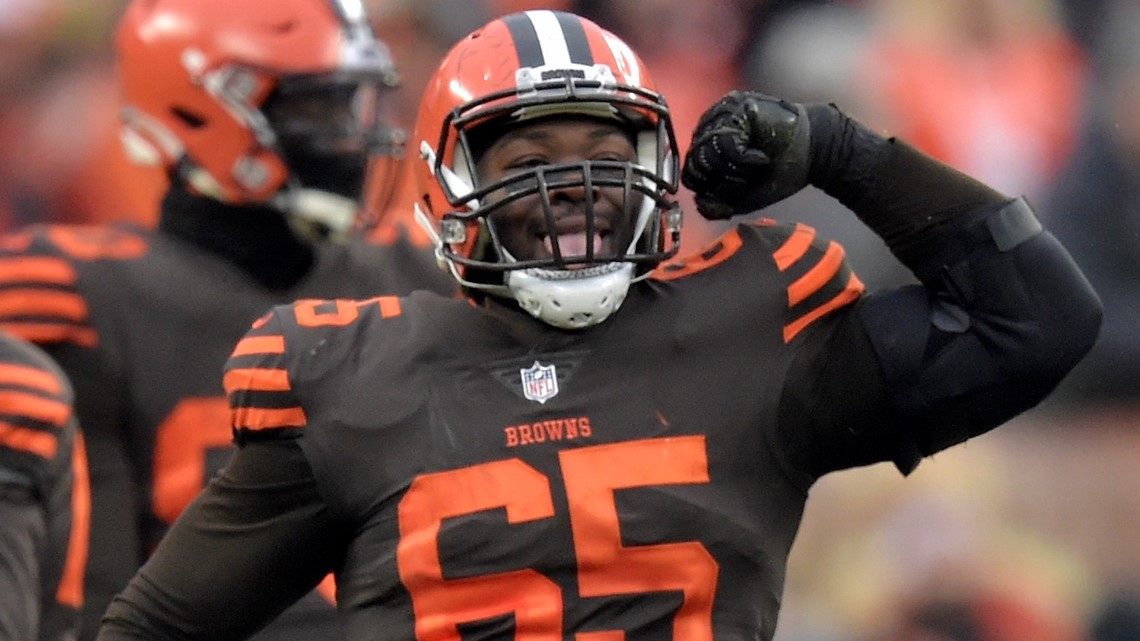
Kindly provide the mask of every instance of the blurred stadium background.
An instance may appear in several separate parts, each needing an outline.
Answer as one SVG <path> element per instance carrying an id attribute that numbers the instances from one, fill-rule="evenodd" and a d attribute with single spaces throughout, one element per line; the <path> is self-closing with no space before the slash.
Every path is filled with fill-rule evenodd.
<path id="1" fill-rule="evenodd" d="M 1025 194 L 1086 270 L 1107 305 L 1104 333 L 1096 349 L 1050 401 L 999 430 L 929 459 L 907 480 L 886 465 L 834 474 L 816 485 L 790 565 L 778 641 L 1139 641 L 1140 627 L 1140 0 L 588 0 L 543 2 L 519 0 L 365 0 L 403 75 L 400 113 L 410 129 L 420 88 L 440 56 L 456 39 L 494 15 L 528 7 L 576 10 L 621 35 L 642 54 L 673 108 L 682 148 L 700 112 L 729 88 L 752 88 L 796 101 L 834 101 L 878 130 L 906 137 L 938 157 L 1012 194 Z M 0 0 L 0 232 L 35 223 L 152 222 L 164 177 L 129 164 L 119 147 L 112 32 L 124 0 Z M 854 268 L 871 287 L 899 284 L 910 278 L 879 241 L 829 198 L 809 189 L 762 214 L 807 222 L 843 243 Z M 696 250 L 722 229 L 689 214 L 684 249 Z M 406 185 L 381 234 L 408 225 L 410 218 Z"/>

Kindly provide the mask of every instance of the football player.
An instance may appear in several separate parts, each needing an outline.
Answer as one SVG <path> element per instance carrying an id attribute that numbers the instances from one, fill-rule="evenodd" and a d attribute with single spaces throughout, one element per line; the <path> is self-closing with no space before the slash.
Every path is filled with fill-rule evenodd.
<path id="1" fill-rule="evenodd" d="M 681 173 L 668 108 L 637 55 L 616 36 L 573 14 L 536 10 L 498 18 L 454 45 L 423 95 L 415 136 L 421 218 L 469 302 L 429 294 L 298 302 L 262 316 L 235 348 L 224 373 L 239 450 L 218 479 L 197 498 L 109 610 L 99 640 L 242 638 L 331 571 L 336 573 L 338 603 L 351 641 L 474 639 L 766 641 L 774 634 L 788 555 L 812 484 L 829 472 L 888 460 L 908 474 L 924 457 L 983 433 L 1041 401 L 1091 346 L 1100 325 L 1100 303 L 1080 272 L 1022 199 L 1008 197 L 896 140 L 880 137 L 830 105 L 798 105 L 755 93 L 731 93 L 704 114 Z M 672 260 L 681 218 L 671 199 L 680 174 L 697 195 L 701 213 L 716 218 L 750 213 L 813 183 L 844 203 L 891 246 L 923 284 L 869 295 L 844 261 L 843 250 L 806 227 L 765 221 L 739 225 L 701 252 Z"/>
<path id="2" fill-rule="evenodd" d="M 385 45 L 375 38 L 359 1 L 337 0 L 138 0 L 127 7 L 115 36 L 123 97 L 123 138 L 134 159 L 166 167 L 170 180 L 154 232 L 124 227 L 34 227 L 4 239 L 0 256 L 0 326 L 47 348 L 73 380 L 79 419 L 89 440 L 93 482 L 92 550 L 82 639 L 92 639 L 112 594 L 122 589 L 169 524 L 227 458 L 231 449 L 229 409 L 218 377 L 228 355 L 254 319 L 274 305 L 312 297 L 365 297 L 427 288 L 446 293 L 457 289 L 428 252 L 400 243 L 379 247 L 354 235 L 364 180 L 390 180 L 388 168 L 399 159 L 403 136 L 387 112 L 398 77 Z M 335 628 L 331 581 L 284 620 L 273 638 L 330 638 Z"/>
<path id="3" fill-rule="evenodd" d="M 90 503 L 86 456 L 74 416 L 72 388 L 61 370 L 41 349 L 0 330 L 0 638 L 9 641 L 73 641 L 79 628 L 79 613 L 83 598 L 83 574 L 86 563 Z"/>

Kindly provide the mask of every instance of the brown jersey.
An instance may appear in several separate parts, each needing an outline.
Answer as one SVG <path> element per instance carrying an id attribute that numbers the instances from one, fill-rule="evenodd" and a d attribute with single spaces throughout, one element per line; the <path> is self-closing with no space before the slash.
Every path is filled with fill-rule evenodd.
<path id="1" fill-rule="evenodd" d="M 221 548 L 205 527 L 178 528 L 143 570 L 187 588 L 189 609 L 163 604 L 171 625 L 194 620 L 193 609 L 240 603 L 216 629 L 236 638 L 270 616 L 277 601 L 329 570 L 336 572 L 339 602 L 350 640 L 443 639 L 769 639 L 773 633 L 787 559 L 810 484 L 819 471 L 890 458 L 892 421 L 868 344 L 847 313 L 863 292 L 837 245 L 816 242 L 810 229 L 765 225 L 742 227 L 690 262 L 675 264 L 632 288 L 620 312 L 601 325 L 573 333 L 551 328 L 514 309 L 479 307 L 429 294 L 359 300 L 310 300 L 283 307 L 260 319 L 233 352 L 224 376 L 238 439 L 246 444 L 232 464 L 186 513 L 192 523 L 222 522 L 248 537 Z M 823 389 L 810 413 L 784 400 L 790 389 L 812 387 L 831 356 L 844 358 L 839 368 L 860 371 L 845 386 Z M 203 589 L 183 584 L 177 560 L 218 553 L 226 554 L 228 574 Z"/>
<path id="2" fill-rule="evenodd" d="M 93 518 L 84 639 L 93 638 L 102 613 L 113 594 L 120 591 L 171 522 L 232 453 L 229 412 L 218 375 L 229 353 L 253 320 L 275 305 L 313 296 L 369 297 L 384 293 L 404 293 L 423 287 L 450 293 L 453 284 L 419 252 L 403 244 L 380 247 L 355 240 L 321 248 L 313 271 L 292 289 L 270 292 L 235 266 L 172 236 L 120 227 L 49 227 L 39 227 L 5 238 L 0 256 L 0 327 L 43 345 L 58 359 L 75 385 L 77 414 L 88 439 L 92 472 Z M 271 638 L 322 638 L 333 634 L 330 580 L 323 599 L 307 598 L 301 607 L 326 613 L 284 619 Z M 296 634 L 284 631 L 295 623 Z"/>
<path id="3" fill-rule="evenodd" d="M 349 641 L 444 640 L 767 641 L 773 637 L 787 559 L 811 484 L 828 471 L 891 460 L 905 473 L 926 456 L 992 428 L 1040 399 L 1091 343 L 1100 309 L 1075 265 L 1045 233 L 1012 250 L 978 244 L 978 256 L 948 290 L 945 281 L 868 296 L 847 267 L 840 246 L 818 239 L 809 227 L 763 223 L 739 226 L 692 259 L 665 266 L 632 287 L 618 314 L 581 331 L 560 331 L 494 299 L 482 307 L 429 294 L 356 300 L 307 300 L 276 309 L 257 321 L 235 349 L 223 375 L 240 450 L 191 506 L 109 610 L 98 641 L 244 639 L 332 570 Z M 1004 379 L 998 368 L 1040 354 L 1041 337 L 1075 345 L 1055 368 L 1032 361 Z M 970 304 L 969 329 L 931 311 L 935 295 Z M 978 346 L 999 336 L 992 352 Z"/>
<path id="4" fill-rule="evenodd" d="M 0 546 L 0 637 L 14 641 L 66 641 L 76 636 L 83 597 L 82 577 L 86 561 L 89 508 L 88 480 L 85 454 L 72 409 L 72 390 L 63 373 L 41 350 L 0 331 L 0 539 L 5 543 Z"/>

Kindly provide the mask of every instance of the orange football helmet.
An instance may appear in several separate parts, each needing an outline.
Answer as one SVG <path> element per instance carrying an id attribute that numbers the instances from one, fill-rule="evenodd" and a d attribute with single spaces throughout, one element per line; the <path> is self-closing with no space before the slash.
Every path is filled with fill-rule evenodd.
<path id="1" fill-rule="evenodd" d="M 537 9 L 495 19 L 451 48 L 426 86 L 416 123 L 414 167 L 418 189 L 417 220 L 436 241 L 437 255 L 463 287 L 516 298 L 523 308 L 545 321 L 560 327 L 583 327 L 602 321 L 621 304 L 630 283 L 647 275 L 651 268 L 678 250 L 681 213 L 671 196 L 677 192 L 677 147 L 669 110 L 640 59 L 623 40 L 588 20 L 570 13 Z M 481 203 L 488 194 L 508 187 L 513 197 L 571 186 L 625 188 L 627 203 L 634 202 L 634 240 L 621 256 L 602 257 L 591 254 L 566 261 L 560 255 L 545 261 L 516 261 L 500 244 L 490 214 L 503 203 Z M 514 122 L 557 115 L 574 115 L 616 120 L 633 133 L 637 162 L 595 162 L 558 166 L 546 165 L 515 173 L 507 180 L 484 186 L 476 177 L 472 133 L 485 142 Z"/>
<path id="2" fill-rule="evenodd" d="M 397 85 L 398 77 L 386 46 L 376 39 L 358 0 L 133 0 L 119 24 L 116 41 L 123 96 L 123 140 L 132 159 L 144 164 L 161 165 L 195 192 L 232 204 L 267 204 L 335 232 L 349 228 L 357 211 L 367 167 L 378 157 L 397 163 L 402 151 L 403 133 L 389 116 L 387 94 Z"/>

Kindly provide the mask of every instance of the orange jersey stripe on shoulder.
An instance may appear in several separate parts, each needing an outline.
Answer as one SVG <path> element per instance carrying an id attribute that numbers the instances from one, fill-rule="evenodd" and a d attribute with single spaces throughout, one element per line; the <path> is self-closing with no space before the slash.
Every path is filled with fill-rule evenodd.
<path id="1" fill-rule="evenodd" d="M 390 318 L 398 316 L 402 313 L 402 310 L 399 298 L 394 296 L 384 296 L 374 299 L 378 302 L 381 312 L 381 318 Z"/>
<path id="2" fill-rule="evenodd" d="M 816 235 L 815 228 L 797 222 L 792 233 L 780 248 L 772 254 L 780 271 L 785 271 L 803 257 L 811 247 Z"/>
<path id="3" fill-rule="evenodd" d="M 58 451 L 58 439 L 56 435 L 51 433 L 17 426 L 0 421 L 0 444 L 12 449 L 31 453 L 45 459 L 52 459 Z"/>
<path id="4" fill-rule="evenodd" d="M 149 245 L 147 239 L 132 231 L 110 226 L 99 226 L 55 224 L 47 226 L 45 235 L 49 242 L 71 257 L 81 261 L 110 260 L 130 260 L 143 256 L 148 250 Z"/>
<path id="5" fill-rule="evenodd" d="M 62 390 L 62 384 L 58 377 L 49 372 L 33 367 L 20 365 L 0 363 L 0 385 L 27 387 L 52 394 L 60 394 Z"/>
<path id="6" fill-rule="evenodd" d="M 844 306 L 858 299 L 865 290 L 865 286 L 853 272 L 845 286 L 838 294 L 793 322 L 784 326 L 783 334 L 785 343 L 789 342 L 809 325 L 829 312 Z"/>
<path id="7" fill-rule="evenodd" d="M 13 334 L 30 342 L 38 344 L 72 343 L 85 348 L 95 348 L 99 342 L 98 334 L 93 328 L 68 324 L 63 324 L 40 322 L 2 322 L 0 327 Z"/>
<path id="8" fill-rule="evenodd" d="M 73 481 L 71 506 L 72 510 L 71 525 L 64 569 L 56 591 L 56 602 L 77 609 L 84 604 L 84 580 L 88 554 L 91 502 L 89 476 L 85 444 L 81 433 L 77 433 L 74 445 L 72 460 Z"/>
<path id="9" fill-rule="evenodd" d="M 61 285 L 73 285 L 77 278 L 76 272 L 71 264 L 61 258 L 37 256 L 0 258 L 0 284 L 22 282 Z"/>
<path id="10" fill-rule="evenodd" d="M 233 409 L 231 413 L 232 417 L 232 426 L 236 429 L 260 430 L 302 426 L 308 421 L 305 412 L 300 406 L 281 409 L 272 409 L 252 407 L 244 407 Z"/>
<path id="11" fill-rule="evenodd" d="M 28 288 L 14 288 L 0 291 L 0 312 L 4 317 L 25 316 L 50 317 L 77 323 L 86 322 L 88 315 L 88 307 L 83 297 L 73 292 Z"/>
<path id="12" fill-rule="evenodd" d="M 601 631 L 579 632 L 575 634 L 575 641 L 624 641 L 625 635 L 623 631 L 617 630 L 605 630 Z"/>
<path id="13" fill-rule="evenodd" d="M 327 574 L 318 586 L 316 590 L 325 601 L 331 605 L 336 605 L 336 591 L 335 574 Z"/>
<path id="14" fill-rule="evenodd" d="M 25 253 L 31 245 L 34 239 L 28 228 L 19 230 L 0 236 L 0 250 L 13 253 Z"/>
<path id="15" fill-rule="evenodd" d="M 287 391 L 291 389 L 287 371 L 283 369 L 255 368 L 237 368 L 226 372 L 223 377 L 223 386 L 227 394 L 237 391 Z"/>
<path id="16" fill-rule="evenodd" d="M 744 243 L 737 229 L 732 229 L 697 253 L 678 261 L 671 261 L 658 266 L 653 273 L 653 279 L 664 281 L 673 280 L 694 274 L 712 267 L 725 261 L 737 252 Z"/>
<path id="17" fill-rule="evenodd" d="M 830 242 L 824 255 L 819 262 L 801 277 L 788 286 L 788 299 L 790 307 L 796 305 L 824 287 L 839 271 L 843 265 L 845 253 L 841 246 L 834 242 Z"/>
<path id="18" fill-rule="evenodd" d="M 258 318 L 251 324 L 251 328 L 255 330 L 262 328 L 269 320 L 273 318 L 274 313 L 271 311 L 264 314 Z"/>
<path id="19" fill-rule="evenodd" d="M 269 335 L 265 336 L 250 336 L 242 339 L 236 346 L 232 355 L 235 357 L 245 356 L 255 354 L 282 354 L 285 350 L 285 343 L 283 335 Z"/>
<path id="20" fill-rule="evenodd" d="M 0 407 L 4 408 L 4 414 L 21 416 L 60 427 L 67 423 L 71 418 L 71 407 L 66 403 L 59 400 L 46 398 L 26 392 L 9 390 L 0 390 Z"/>

